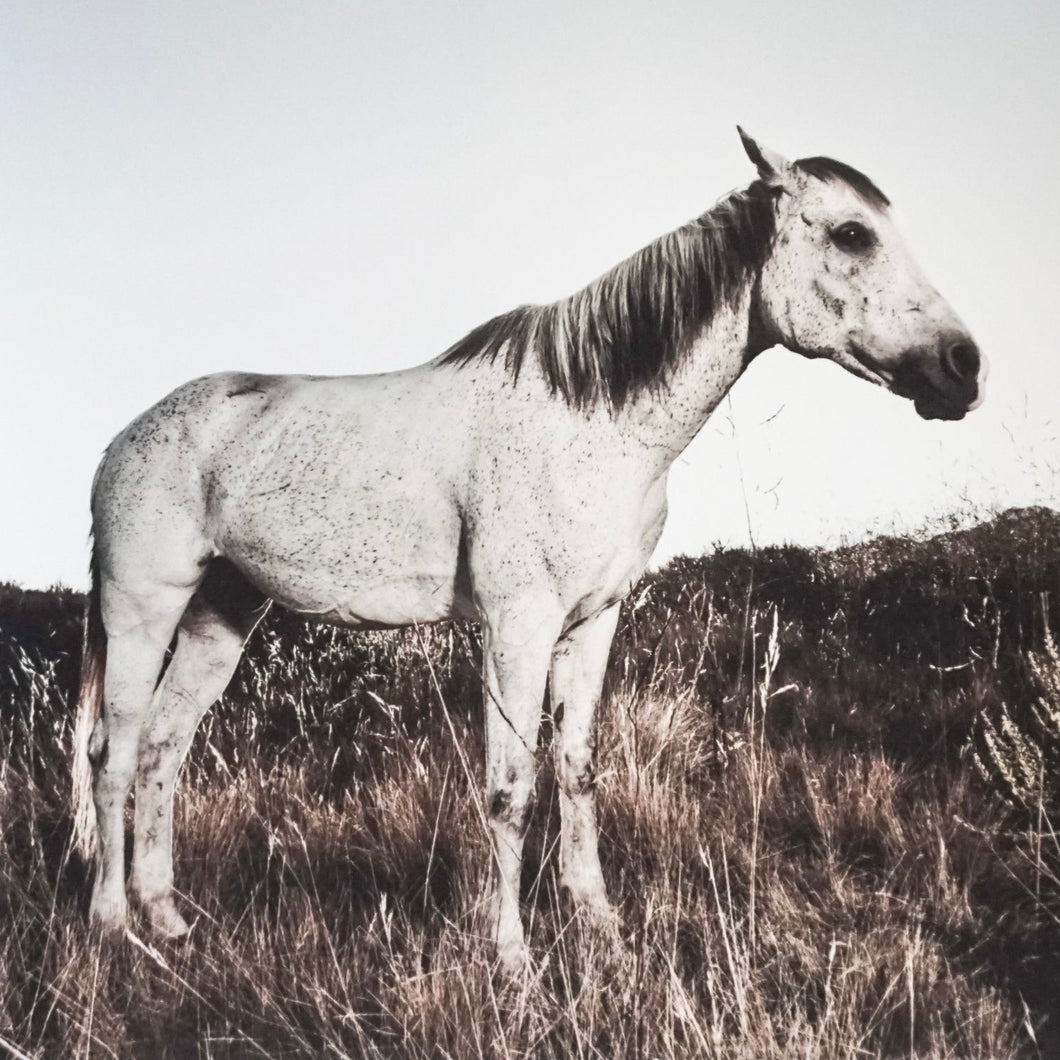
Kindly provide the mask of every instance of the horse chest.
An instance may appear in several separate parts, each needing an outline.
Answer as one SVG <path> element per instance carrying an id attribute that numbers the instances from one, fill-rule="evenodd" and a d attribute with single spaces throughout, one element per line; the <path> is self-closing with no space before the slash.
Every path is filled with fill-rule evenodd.
<path id="1" fill-rule="evenodd" d="M 666 516 L 665 488 L 651 492 L 637 518 L 624 534 L 612 533 L 609 537 L 610 550 L 600 558 L 604 561 L 592 573 L 586 584 L 585 590 L 571 610 L 571 621 L 580 621 L 597 613 L 625 598 L 642 575 L 660 536 Z"/>
<path id="2" fill-rule="evenodd" d="M 617 465 L 605 476 L 578 461 L 554 456 L 536 468 L 536 474 L 526 475 L 530 460 L 490 476 L 490 488 L 477 493 L 468 509 L 472 576 L 477 597 L 497 601 L 553 597 L 575 623 L 622 599 L 641 575 L 658 539 L 666 515 L 665 482 L 640 483 Z"/>

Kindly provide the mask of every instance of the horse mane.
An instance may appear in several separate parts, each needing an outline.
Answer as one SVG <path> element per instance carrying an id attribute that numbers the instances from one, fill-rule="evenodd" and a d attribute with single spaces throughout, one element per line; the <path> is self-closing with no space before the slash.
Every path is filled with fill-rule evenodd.
<path id="1" fill-rule="evenodd" d="M 508 371 L 516 380 L 528 356 L 535 356 L 551 389 L 573 407 L 584 408 L 601 401 L 617 409 L 630 398 L 663 384 L 690 348 L 692 340 L 767 262 L 776 231 L 774 201 L 777 191 L 759 180 L 744 190 L 732 193 L 703 215 L 651 243 L 578 292 L 551 304 L 520 306 L 477 327 L 443 354 L 442 363 L 462 366 L 480 358 L 493 361 L 503 353 Z"/>

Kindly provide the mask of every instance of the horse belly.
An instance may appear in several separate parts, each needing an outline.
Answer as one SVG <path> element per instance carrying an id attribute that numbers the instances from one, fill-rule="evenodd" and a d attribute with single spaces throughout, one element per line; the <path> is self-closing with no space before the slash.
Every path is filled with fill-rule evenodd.
<path id="1" fill-rule="evenodd" d="M 423 498 L 361 498 L 358 507 L 329 500 L 326 517 L 301 491 L 292 490 L 293 496 L 262 506 L 248 505 L 231 520 L 218 549 L 260 589 L 291 610 L 354 626 L 390 627 L 432 622 L 467 614 L 470 604 L 460 569 L 460 520 L 449 504 L 423 504 Z"/>

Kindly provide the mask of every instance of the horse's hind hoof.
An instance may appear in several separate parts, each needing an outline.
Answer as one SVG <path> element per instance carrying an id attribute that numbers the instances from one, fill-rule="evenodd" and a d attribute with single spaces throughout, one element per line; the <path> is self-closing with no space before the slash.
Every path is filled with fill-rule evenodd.
<path id="1" fill-rule="evenodd" d="M 529 950 L 525 942 L 521 939 L 517 941 L 509 941 L 498 945 L 497 956 L 499 969 L 503 976 L 511 980 L 520 978 L 531 969 L 531 962 Z"/>
<path id="2" fill-rule="evenodd" d="M 97 894 L 93 894 L 89 910 L 89 920 L 91 927 L 105 936 L 119 936 L 123 934 L 127 926 L 128 907 L 124 895 L 118 900 L 108 900 Z"/>

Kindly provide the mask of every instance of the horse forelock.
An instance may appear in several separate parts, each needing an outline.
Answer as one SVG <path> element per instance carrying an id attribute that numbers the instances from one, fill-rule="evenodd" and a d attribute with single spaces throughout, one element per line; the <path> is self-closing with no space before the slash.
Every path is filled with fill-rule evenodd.
<path id="1" fill-rule="evenodd" d="M 847 185 L 866 203 L 878 210 L 883 210 L 890 206 L 890 200 L 871 179 L 855 168 L 837 160 L 822 156 L 798 159 L 795 163 L 796 167 L 820 180 L 829 181 L 837 181 Z"/>
<path id="2" fill-rule="evenodd" d="M 573 295 L 548 305 L 519 307 L 479 326 L 443 354 L 443 362 L 462 365 L 479 358 L 494 360 L 503 353 L 507 369 L 516 380 L 527 357 L 534 355 L 551 389 L 574 407 L 583 408 L 601 401 L 616 409 L 638 394 L 662 384 L 687 351 L 693 339 L 766 263 L 776 230 L 775 190 L 758 180 L 745 190 L 733 193 L 697 219 L 659 238 Z"/>

